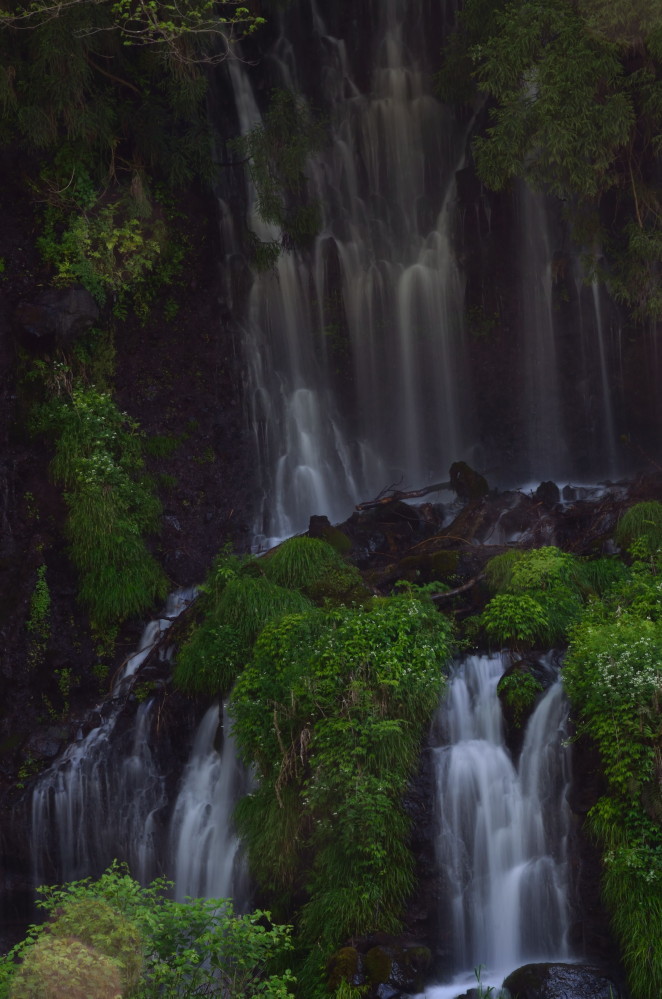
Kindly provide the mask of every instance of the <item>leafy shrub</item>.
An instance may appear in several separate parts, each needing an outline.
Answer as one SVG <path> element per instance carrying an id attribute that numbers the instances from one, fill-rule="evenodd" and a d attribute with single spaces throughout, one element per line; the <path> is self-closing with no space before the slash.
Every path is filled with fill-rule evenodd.
<path id="1" fill-rule="evenodd" d="M 119 966 L 117 962 L 76 939 L 60 938 L 44 936 L 25 951 L 22 965 L 17 970 L 8 995 L 10 999 L 88 999 L 91 995 L 96 999 L 123 999 Z"/>
<path id="2" fill-rule="evenodd" d="M 143 946 L 141 937 L 136 926 L 102 899 L 94 898 L 72 898 L 66 902 L 58 912 L 55 920 L 49 927 L 50 934 L 57 938 L 73 938 L 86 945 L 96 953 L 112 959 L 121 971 L 122 996 L 133 995 L 140 979 Z"/>
<path id="3" fill-rule="evenodd" d="M 92 995 L 101 999 L 126 999 L 134 989 L 127 983 L 124 993 L 119 986 L 120 966 L 114 959 L 67 938 L 58 941 L 50 931 L 59 922 L 59 912 L 69 913 L 72 928 L 77 927 L 85 906 L 104 913 L 100 926 L 80 927 L 82 935 L 96 935 L 101 946 L 116 951 L 126 970 L 133 940 L 143 939 L 142 970 L 136 993 L 142 999 L 186 999 L 220 994 L 230 999 L 291 999 L 289 970 L 273 974 L 268 969 L 276 957 L 281 960 L 290 948 L 290 927 L 273 924 L 269 913 L 260 911 L 236 917 L 228 899 L 194 899 L 182 904 L 168 898 L 172 885 L 161 878 L 143 888 L 116 864 L 95 881 L 87 879 L 60 887 L 41 888 L 39 906 L 56 917 L 55 922 L 31 927 L 25 940 L 0 959 L 0 998 L 7 999 L 85 999 Z M 27 968 L 36 963 L 35 952 L 39 960 L 40 984 L 52 975 L 59 989 L 63 977 L 71 977 L 71 989 L 50 992 L 22 990 Z M 81 990 L 77 991 L 78 976 L 73 963 L 79 956 L 83 980 Z M 16 965 L 17 958 L 23 958 L 23 965 Z"/>
<path id="4" fill-rule="evenodd" d="M 530 673 L 519 669 L 515 669 L 506 674 L 500 679 L 497 689 L 497 694 L 506 705 L 512 710 L 515 726 L 521 726 L 523 717 L 529 712 L 538 696 L 543 690 L 542 684 Z"/>
<path id="5" fill-rule="evenodd" d="M 401 907 L 412 885 L 412 859 L 406 844 L 409 824 L 400 799 L 417 759 L 421 734 L 436 705 L 443 682 L 442 668 L 449 654 L 451 625 L 429 602 L 401 596 L 374 602 L 370 610 L 344 607 L 289 615 L 268 625 L 257 639 L 252 660 L 238 679 L 231 700 L 235 737 L 243 758 L 257 768 L 259 783 L 255 792 L 238 804 L 237 821 L 247 841 L 252 872 L 287 904 L 303 899 L 299 914 L 300 940 L 309 958 L 302 974 L 309 995 L 319 984 L 324 961 L 345 937 L 398 927 Z"/>
<path id="6" fill-rule="evenodd" d="M 487 605 L 481 616 L 481 624 L 490 639 L 502 645 L 512 645 L 514 649 L 523 650 L 537 644 L 549 646 L 564 640 L 571 626 L 579 616 L 582 599 L 578 579 L 579 560 L 552 545 L 523 552 L 508 552 L 489 561 L 486 570 L 490 585 L 499 591 Z"/>
<path id="7" fill-rule="evenodd" d="M 92 294 L 100 305 L 104 305 L 108 296 L 121 300 L 131 295 L 137 295 L 147 275 L 155 266 L 165 242 L 165 227 L 160 220 L 148 226 L 145 220 L 129 213 L 116 203 L 100 207 L 94 204 L 86 208 L 80 208 L 62 220 L 62 212 L 54 207 L 47 210 L 43 235 L 36 241 L 44 259 L 54 267 L 53 283 L 58 286 L 80 284 Z"/>
<path id="8" fill-rule="evenodd" d="M 489 638 L 501 645 L 512 646 L 513 650 L 531 647 L 537 643 L 544 644 L 550 629 L 549 621 L 541 602 L 526 594 L 497 594 L 489 603 L 481 615 L 481 624 Z"/>
<path id="9" fill-rule="evenodd" d="M 603 894 L 622 953 L 633 999 L 657 999 L 662 990 L 662 801 L 660 794 L 660 733 L 662 717 L 662 584 L 656 559 L 634 563 L 621 581 L 607 591 L 601 602 L 589 605 L 580 624 L 574 628 L 563 674 L 564 685 L 583 728 L 597 743 L 609 791 L 590 812 L 590 824 L 603 846 Z"/>
<path id="10" fill-rule="evenodd" d="M 628 509 L 618 522 L 614 538 L 621 548 L 628 549 L 637 541 L 644 542 L 649 553 L 653 554 L 662 548 L 662 503 L 655 501 L 637 503 Z"/>

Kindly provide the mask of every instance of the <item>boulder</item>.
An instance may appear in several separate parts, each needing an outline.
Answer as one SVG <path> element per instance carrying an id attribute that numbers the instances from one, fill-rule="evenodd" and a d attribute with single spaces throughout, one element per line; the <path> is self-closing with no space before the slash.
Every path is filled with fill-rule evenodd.
<path id="1" fill-rule="evenodd" d="M 551 509 L 560 502 L 561 496 L 559 488 L 553 481 L 545 481 L 540 483 L 535 492 L 536 499 L 547 509 Z"/>
<path id="2" fill-rule="evenodd" d="M 580 964 L 542 963 L 526 965 L 516 970 L 505 979 L 503 985 L 516 999 L 620 999 L 622 993 L 614 981 L 598 968 Z"/>
<path id="3" fill-rule="evenodd" d="M 451 466 L 449 472 L 450 484 L 460 500 L 470 502 L 478 500 L 488 495 L 489 487 L 486 479 L 464 462 L 454 462 Z"/>

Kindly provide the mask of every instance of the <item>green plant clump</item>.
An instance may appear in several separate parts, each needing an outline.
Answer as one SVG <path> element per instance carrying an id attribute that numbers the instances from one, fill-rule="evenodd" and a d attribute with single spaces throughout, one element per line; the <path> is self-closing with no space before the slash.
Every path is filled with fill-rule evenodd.
<path id="1" fill-rule="evenodd" d="M 515 725 L 520 728 L 523 719 L 533 706 L 537 697 L 543 690 L 542 684 L 530 673 L 517 669 L 503 676 L 499 682 L 497 689 L 498 695 L 512 711 Z"/>
<path id="2" fill-rule="evenodd" d="M 325 599 L 335 603 L 364 603 L 370 596 L 357 569 L 345 561 L 340 553 L 327 542 L 319 539 L 302 536 L 292 538 L 280 545 L 271 553 L 261 560 L 261 566 L 268 579 L 283 587 L 300 590 L 316 603 L 322 603 Z"/>
<path id="3" fill-rule="evenodd" d="M 590 824 L 603 847 L 603 893 L 620 946 L 633 999 L 656 999 L 662 992 L 662 779 L 662 585 L 659 560 L 646 555 L 646 561 L 635 561 L 620 583 L 615 584 L 600 601 L 589 604 L 580 623 L 574 628 L 563 674 L 564 685 L 583 729 L 597 743 L 609 789 L 589 814 Z"/>
<path id="4" fill-rule="evenodd" d="M 227 999 L 291 999 L 292 976 L 288 970 L 273 973 L 270 966 L 277 958 L 284 969 L 284 957 L 291 948 L 290 927 L 273 924 L 268 912 L 259 911 L 236 917 L 228 899 L 193 899 L 181 904 L 168 897 L 172 884 L 160 878 L 143 888 L 121 867 L 113 864 L 96 882 L 88 879 L 59 887 L 41 888 L 39 906 L 52 917 L 48 922 L 30 927 L 26 938 L 0 959 L 0 999 L 144 999 L 193 999 L 222 994 Z"/>
<path id="5" fill-rule="evenodd" d="M 582 565 L 575 557 L 551 546 L 515 553 L 509 552 L 496 557 L 487 564 L 486 573 L 489 584 L 499 591 L 487 605 L 480 618 L 481 625 L 490 640 L 522 650 L 538 645 L 549 646 L 564 641 L 571 626 L 577 619 L 581 611 L 583 592 L 579 579 Z"/>
<path id="6" fill-rule="evenodd" d="M 34 425 L 55 437 L 55 455 L 52 465 L 53 478 L 64 486 L 68 512 L 67 529 L 72 560 L 80 575 L 79 597 L 88 609 L 93 627 L 100 635 L 109 634 L 123 619 L 143 613 L 167 592 L 167 580 L 161 568 L 146 547 L 143 535 L 157 528 L 161 507 L 142 473 L 141 440 L 136 423 L 119 410 L 109 394 L 79 383 L 39 408 Z"/>
<path id="7" fill-rule="evenodd" d="M 616 530 L 615 537 L 616 542 L 624 549 L 628 549 L 636 542 L 644 543 L 649 554 L 654 554 L 662 548 L 662 503 L 655 501 L 637 503 L 629 508 L 619 520 Z"/>
<path id="8" fill-rule="evenodd" d="M 29 634 L 28 665 L 32 668 L 36 667 L 43 661 L 50 633 L 51 596 L 46 577 L 46 567 L 43 563 L 38 569 L 35 587 L 31 596 L 27 629 Z"/>
<path id="9" fill-rule="evenodd" d="M 91 995 L 96 999 L 123 999 L 125 994 L 121 987 L 120 969 L 117 962 L 74 938 L 44 936 L 25 952 L 23 962 L 12 981 L 7 999 L 88 999 Z"/>
<path id="10" fill-rule="evenodd" d="M 326 961 L 344 939 L 376 930 L 396 931 L 403 903 L 412 887 L 413 865 L 407 842 L 409 823 L 401 804 L 402 793 L 417 761 L 421 735 L 437 703 L 443 683 L 443 669 L 450 653 L 451 625 L 429 602 L 405 595 L 373 602 L 372 608 L 314 609 L 275 620 L 260 633 L 250 662 L 238 679 L 231 700 L 235 737 L 245 762 L 257 767 L 258 789 L 239 803 L 236 819 L 247 843 L 252 872 L 283 908 L 298 907 L 298 939 L 306 958 L 300 975 L 309 995 L 318 994 Z"/>

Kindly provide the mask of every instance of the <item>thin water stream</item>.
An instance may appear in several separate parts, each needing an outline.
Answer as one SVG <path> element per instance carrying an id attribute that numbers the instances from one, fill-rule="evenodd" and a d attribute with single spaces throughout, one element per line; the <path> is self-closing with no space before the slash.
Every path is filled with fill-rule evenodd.
<path id="1" fill-rule="evenodd" d="M 438 860 L 445 883 L 442 924 L 450 929 L 452 960 L 449 985 L 433 987 L 425 994 L 431 999 L 455 996 L 467 986 L 476 984 L 473 969 L 483 967 L 482 984 L 498 986 L 509 972 L 530 961 L 567 960 L 568 892 L 567 845 L 571 816 L 567 801 L 570 778 L 567 707 L 558 678 L 540 699 L 528 723 L 519 760 L 514 762 L 506 746 L 497 684 L 508 662 L 507 656 L 468 656 L 452 673 L 447 696 L 434 726 L 441 742 L 434 750 L 437 792 Z"/>

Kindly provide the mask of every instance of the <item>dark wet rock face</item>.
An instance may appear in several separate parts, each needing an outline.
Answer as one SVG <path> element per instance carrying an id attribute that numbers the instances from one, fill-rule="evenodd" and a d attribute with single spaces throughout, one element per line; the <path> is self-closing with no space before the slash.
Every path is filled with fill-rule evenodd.
<path id="1" fill-rule="evenodd" d="M 14 317 L 23 339 L 28 345 L 41 347 L 64 346 L 91 329 L 99 319 L 99 309 L 93 296 L 84 288 L 72 287 L 61 289 L 51 288 L 40 293 L 31 301 L 21 301 L 15 310 Z"/>
<path id="2" fill-rule="evenodd" d="M 518 969 L 506 978 L 503 984 L 516 999 L 621 999 L 622 993 L 613 979 L 609 978 L 599 969 L 585 965 L 551 963 L 553 964 L 530 964 Z"/>

